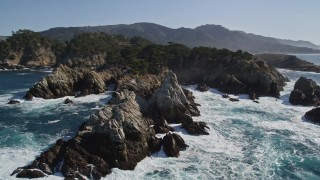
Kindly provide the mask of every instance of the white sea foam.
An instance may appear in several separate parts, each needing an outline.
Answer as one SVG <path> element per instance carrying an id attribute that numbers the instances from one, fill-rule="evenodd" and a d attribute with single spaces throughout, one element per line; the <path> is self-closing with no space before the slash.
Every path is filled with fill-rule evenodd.
<path id="1" fill-rule="evenodd" d="M 156 155 L 148 157 L 139 163 L 134 171 L 124 171 L 114 168 L 112 174 L 107 176 L 106 179 L 217 179 L 277 179 L 281 178 L 275 172 L 275 166 L 283 166 L 282 162 L 290 157 L 296 157 L 300 162 L 304 162 L 304 156 L 309 156 L 302 150 L 297 148 L 302 145 L 310 149 L 311 152 L 316 146 L 320 147 L 320 126 L 308 122 L 304 122 L 302 118 L 305 112 L 313 107 L 293 106 L 288 102 L 288 98 L 295 82 L 301 75 L 308 77 L 312 77 L 319 83 L 320 75 L 315 73 L 296 72 L 288 70 L 279 70 L 289 76 L 292 81 L 288 82 L 279 100 L 269 97 L 261 97 L 258 104 L 252 102 L 247 95 L 231 96 L 240 99 L 240 102 L 231 102 L 227 99 L 220 98 L 223 93 L 211 88 L 208 92 L 199 92 L 194 90 L 196 86 L 189 86 L 196 98 L 196 102 L 201 104 L 200 110 L 202 115 L 193 119 L 207 122 L 211 130 L 209 136 L 193 136 L 189 135 L 177 125 L 174 125 L 177 133 L 182 136 L 189 146 L 186 151 L 182 151 L 179 158 L 165 158 L 162 151 L 160 156 Z M 278 136 L 288 143 L 294 145 L 298 143 L 302 144 L 282 151 L 276 148 L 273 141 L 277 140 Z M 295 173 L 299 177 L 306 177 L 307 172 Z M 255 133 L 262 138 L 255 138 L 255 134 L 251 135 L 249 133 Z M 319 151 L 314 151 L 315 155 Z"/>
<path id="2" fill-rule="evenodd" d="M 54 120 L 52 121 L 48 121 L 48 124 L 51 124 L 56 123 L 62 120 Z"/>
<path id="3" fill-rule="evenodd" d="M 320 141 L 320 126 L 304 121 L 302 116 L 313 107 L 293 106 L 288 101 L 289 95 L 297 79 L 302 75 L 315 80 L 319 83 L 320 75 L 315 73 L 298 72 L 278 69 L 292 80 L 287 85 L 281 93 L 281 98 L 261 97 L 258 105 L 250 100 L 247 95 L 231 96 L 240 99 L 240 102 L 231 102 L 227 99 L 221 98 L 222 93 L 214 89 L 204 92 L 195 91 L 195 86 L 188 87 L 194 94 L 196 102 L 200 104 L 201 117 L 194 117 L 194 120 L 207 122 L 210 129 L 209 135 L 197 136 L 189 135 L 179 124 L 172 125 L 177 133 L 184 139 L 189 146 L 185 151 L 181 151 L 179 158 L 167 158 L 164 154 L 163 150 L 141 161 L 133 171 L 126 171 L 114 168 L 111 174 L 103 179 L 283 179 L 276 171 L 285 167 L 285 162 L 292 163 L 292 169 L 298 169 L 302 167 L 295 167 L 295 163 L 299 162 L 304 163 L 307 158 L 314 157 L 319 159 Z M 39 148 L 25 150 L 7 149 L 0 149 L 0 169 L 5 168 L 0 174 L 0 179 L 13 178 L 8 175 L 17 167 L 27 163 L 34 159 L 34 156 L 39 154 Z M 34 110 L 55 104 L 60 104 L 65 98 L 51 100 L 36 99 L 32 102 L 23 102 L 22 104 L 33 106 Z M 92 95 L 78 98 L 68 97 L 76 103 L 104 101 L 111 95 L 106 93 L 98 96 Z M 295 174 L 298 178 L 315 177 L 312 172 L 295 170 Z M 50 176 L 47 178 L 62 179 L 58 176 Z M 8 165 L 1 162 L 10 161 Z M 65 105 L 70 109 L 74 106 Z M 297 162 L 291 162 L 293 157 Z M 288 172 L 291 170 L 284 169 Z"/>

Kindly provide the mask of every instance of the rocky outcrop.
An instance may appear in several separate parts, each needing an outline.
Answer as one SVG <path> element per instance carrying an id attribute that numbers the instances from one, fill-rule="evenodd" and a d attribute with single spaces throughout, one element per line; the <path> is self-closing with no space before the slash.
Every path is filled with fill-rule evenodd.
<path id="1" fill-rule="evenodd" d="M 173 67 L 173 71 L 176 73 L 180 83 L 185 84 L 195 84 L 199 82 L 207 84 L 210 87 L 217 88 L 221 91 L 226 93 L 237 94 L 255 92 L 258 96 L 263 95 L 277 97 L 285 84 L 286 78 L 282 75 L 274 68 L 261 61 L 254 59 L 243 59 L 226 56 L 214 59 L 204 58 L 199 58 L 195 60 L 188 60 L 185 64 L 181 63 L 183 68 L 177 68 Z"/>
<path id="2" fill-rule="evenodd" d="M 101 76 L 97 72 L 86 69 L 72 69 L 64 65 L 60 65 L 52 74 L 47 76 L 37 83 L 32 86 L 26 94 L 25 98 L 32 96 L 36 97 L 40 97 L 46 99 L 58 98 L 66 96 L 79 95 L 81 96 L 91 94 L 97 94 L 106 91 L 107 88 L 105 82 Z"/>
<path id="3" fill-rule="evenodd" d="M 257 54 L 259 55 L 254 55 L 259 59 L 265 61 L 267 64 L 278 68 L 282 68 L 287 69 L 301 71 L 308 71 L 320 73 L 320 66 L 318 66 L 310 62 L 300 59 L 297 57 L 293 55 L 277 54 Z"/>
<path id="4" fill-rule="evenodd" d="M 68 98 L 64 100 L 64 104 L 72 104 L 74 102 Z"/>
<path id="5" fill-rule="evenodd" d="M 26 169 L 25 169 L 18 171 L 18 172 L 16 176 L 18 178 L 41 178 L 46 176 L 42 171 L 36 170 Z"/>
<path id="6" fill-rule="evenodd" d="M 188 147 L 184 141 L 179 135 L 170 133 L 173 130 L 166 122 L 182 123 L 185 128 L 193 134 L 202 134 L 207 133 L 206 129 L 196 129 L 196 126 L 207 126 L 202 122 L 194 122 L 191 115 L 198 111 L 194 102 L 194 98 L 191 92 L 182 89 L 179 85 L 175 74 L 171 72 L 164 72 L 165 76 L 158 76 L 158 78 L 149 78 L 145 76 L 136 77 L 127 75 L 118 78 L 114 83 L 117 84 L 117 88 L 107 106 L 91 115 L 89 119 L 80 126 L 79 131 L 75 137 L 68 141 L 58 140 L 55 145 L 43 153 L 38 157 L 31 164 L 16 170 L 13 174 L 21 172 L 25 170 L 39 170 L 49 175 L 59 171 L 67 178 L 74 178 L 83 179 L 83 177 L 99 179 L 111 172 L 111 168 L 115 167 L 126 170 L 130 170 L 134 169 L 137 163 L 150 154 L 159 151 L 163 145 L 167 155 L 177 157 L 180 150 L 184 150 Z M 169 133 L 163 139 L 155 137 L 157 125 L 163 132 Z M 151 84 L 150 81 L 155 81 L 157 84 Z M 188 120 L 182 117 L 187 116 Z"/>
<path id="7" fill-rule="evenodd" d="M 318 107 L 319 108 L 315 108 L 305 113 L 304 117 L 308 120 L 315 123 L 320 123 L 320 108 Z"/>
<path id="8" fill-rule="evenodd" d="M 11 59 L 3 59 L 1 65 L 0 63 L 0 67 L 2 67 L 8 69 L 21 69 L 25 67 L 52 67 L 56 65 L 56 61 L 57 59 L 55 54 L 51 48 L 49 47 L 39 47 L 38 49 L 34 50 L 31 51 L 28 47 L 24 47 L 24 48 L 17 51 L 11 51 L 8 56 Z"/>
<path id="9" fill-rule="evenodd" d="M 301 105 L 308 106 L 317 105 L 319 104 L 320 90 L 320 86 L 317 85 L 316 82 L 311 79 L 308 79 L 304 77 L 300 77 L 297 81 L 294 86 L 294 90 L 291 93 L 289 98 L 289 102 L 292 104 L 297 105 Z"/>
<path id="10" fill-rule="evenodd" d="M 202 92 L 204 92 L 209 90 L 209 88 L 206 84 L 202 83 L 201 83 L 199 84 L 198 84 L 196 89 Z"/>
<path id="11" fill-rule="evenodd" d="M 166 134 L 163 139 L 162 142 L 164 149 L 164 151 L 168 157 L 178 157 L 180 155 L 179 152 L 181 150 L 185 150 L 188 146 L 185 142 L 179 135 L 174 133 L 175 134 Z"/>

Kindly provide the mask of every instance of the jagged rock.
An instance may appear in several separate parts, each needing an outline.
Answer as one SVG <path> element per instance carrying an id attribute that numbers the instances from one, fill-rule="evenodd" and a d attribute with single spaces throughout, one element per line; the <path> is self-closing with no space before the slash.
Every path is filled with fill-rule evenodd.
<path id="1" fill-rule="evenodd" d="M 320 123 L 320 107 L 316 107 L 318 108 L 315 108 L 305 113 L 305 118 L 310 121 L 317 123 Z"/>
<path id="2" fill-rule="evenodd" d="M 25 97 L 26 98 L 33 96 L 40 97 L 46 99 L 57 98 L 65 96 L 70 96 L 75 94 L 75 92 L 80 92 L 80 95 L 96 94 L 104 92 L 107 88 L 104 82 L 102 77 L 97 73 L 93 71 L 85 69 L 71 69 L 64 65 L 60 65 L 52 74 L 47 76 L 37 83 L 30 88 Z"/>
<path id="3" fill-rule="evenodd" d="M 16 177 L 19 178 L 39 178 L 47 176 L 42 172 L 38 170 L 24 169 L 22 170 L 18 173 L 17 173 Z"/>
<path id="4" fill-rule="evenodd" d="M 202 83 L 198 84 L 198 85 L 196 89 L 202 92 L 208 91 L 209 89 L 209 88 L 205 83 Z"/>
<path id="5" fill-rule="evenodd" d="M 163 139 L 162 142 L 164 149 L 164 151 L 168 157 L 177 157 L 179 156 L 179 152 L 180 150 L 184 150 L 189 146 L 187 145 L 186 145 L 184 141 L 179 135 L 174 133 L 175 134 L 168 133 L 170 134 L 166 134 Z"/>
<path id="6" fill-rule="evenodd" d="M 278 84 L 274 82 L 271 82 L 270 85 L 270 90 L 269 94 L 274 97 L 279 98 L 280 97 L 280 93 L 278 89 Z"/>
<path id="7" fill-rule="evenodd" d="M 20 104 L 20 101 L 13 99 L 14 100 L 10 100 L 7 104 Z"/>
<path id="8" fill-rule="evenodd" d="M 191 116 L 184 114 L 179 116 L 179 120 L 181 121 L 183 129 L 184 127 L 188 133 L 194 135 L 208 135 L 207 129 L 209 129 L 209 128 L 205 122 L 194 122 Z"/>
<path id="9" fill-rule="evenodd" d="M 161 80 L 162 77 L 146 76 L 134 77 L 130 75 L 117 78 L 118 86 L 107 106 L 91 115 L 89 119 L 81 125 L 77 135 L 68 141 L 58 140 L 55 145 L 43 153 L 34 161 L 31 164 L 18 169 L 38 169 L 50 175 L 57 172 L 61 172 L 65 178 L 79 178 L 77 179 L 90 178 L 99 179 L 111 172 L 111 168 L 115 167 L 126 170 L 133 170 L 136 164 L 151 153 L 159 151 L 161 146 L 165 142 L 155 136 L 154 126 L 158 123 L 159 127 L 171 128 L 165 122 L 169 119 L 173 122 L 182 122 L 188 132 L 195 134 L 204 134 L 205 130 L 205 123 L 197 122 L 193 122 L 191 117 L 192 113 L 191 109 L 196 109 L 196 104 L 191 92 L 183 91 L 179 85 L 174 73 L 168 72 L 166 78 Z M 165 147 L 168 148 L 168 143 L 174 144 L 174 150 L 171 150 L 170 156 L 177 156 L 176 147 L 178 151 L 186 148 L 187 146 L 182 138 L 176 135 L 171 135 L 172 140 L 168 140 Z M 180 118 L 188 115 L 188 119 Z M 111 78 L 105 78 L 104 81 L 106 81 Z M 188 94 L 188 99 L 184 93 Z M 155 85 L 149 82 L 155 82 Z M 133 88 L 130 90 L 125 88 Z"/>
<path id="10" fill-rule="evenodd" d="M 74 102 L 68 98 L 66 100 L 65 98 L 64 104 L 72 104 Z"/>
<path id="11" fill-rule="evenodd" d="M 190 103 L 185 95 L 185 94 L 182 89 L 178 83 L 176 75 L 172 72 L 170 71 L 160 87 L 155 93 L 151 100 L 151 104 L 153 104 L 155 109 L 158 112 L 170 123 L 178 122 L 178 117 L 182 114 L 191 114 L 190 109 L 193 109 L 197 106 L 191 106 Z"/>
<path id="12" fill-rule="evenodd" d="M 161 118 L 156 120 L 154 127 L 155 133 L 161 133 L 159 134 L 168 133 L 170 131 L 174 131 L 174 129 L 168 125 L 168 124 L 164 118 L 163 117 Z"/>
<path id="13" fill-rule="evenodd" d="M 227 93 L 236 94 L 245 93 L 247 88 L 247 86 L 240 81 L 233 75 L 226 75 L 221 81 L 220 87 L 219 90 Z"/>
<path id="14" fill-rule="evenodd" d="M 237 98 L 230 98 L 228 99 L 232 102 L 238 102 L 241 101 Z"/>
<path id="15" fill-rule="evenodd" d="M 28 101 L 32 101 L 34 96 L 32 94 L 28 93 L 23 97 L 23 98 Z"/>
<path id="16" fill-rule="evenodd" d="M 320 86 L 317 85 L 316 82 L 311 79 L 308 79 L 304 77 L 300 77 L 297 81 L 294 86 L 294 90 L 291 93 L 289 98 L 289 102 L 292 104 L 297 105 L 305 105 L 303 106 L 317 105 L 319 104 L 320 90 Z"/>
<path id="17" fill-rule="evenodd" d="M 153 153 L 157 152 L 161 150 L 162 143 L 161 141 L 163 140 L 154 136 L 151 136 L 149 139 L 148 145 L 151 153 Z"/>
<path id="18" fill-rule="evenodd" d="M 185 142 L 181 136 L 175 133 L 172 134 L 172 135 L 177 144 L 179 148 L 179 150 L 184 150 L 188 147 L 189 147 Z"/>
<path id="19" fill-rule="evenodd" d="M 182 88 L 183 91 L 186 97 L 190 104 L 189 103 L 189 108 L 188 106 L 191 116 L 200 116 L 200 112 L 197 107 L 198 106 L 202 106 L 200 105 L 201 104 L 195 103 L 195 97 L 194 97 L 192 92 L 186 89 Z"/>
<path id="20" fill-rule="evenodd" d="M 125 90 L 120 92 L 118 96 L 115 96 L 111 104 L 93 114 L 80 128 L 78 134 L 72 139 L 67 142 L 60 140 L 51 148 L 47 151 L 41 154 L 32 164 L 25 167 L 22 169 L 36 169 L 45 170 L 50 174 L 58 171 L 56 167 L 63 161 L 61 165 L 61 173 L 68 178 L 76 178 L 82 176 L 90 178 L 91 174 L 95 179 L 99 179 L 109 173 L 111 168 L 116 167 L 127 170 L 132 170 L 138 162 L 150 154 L 151 150 L 156 150 L 156 142 L 152 143 L 152 147 L 149 147 L 152 137 L 155 141 L 155 133 L 152 127 L 152 120 L 146 117 L 141 113 L 139 104 L 136 100 L 136 94 L 132 91 Z M 87 166 L 91 164 L 93 166 Z"/>

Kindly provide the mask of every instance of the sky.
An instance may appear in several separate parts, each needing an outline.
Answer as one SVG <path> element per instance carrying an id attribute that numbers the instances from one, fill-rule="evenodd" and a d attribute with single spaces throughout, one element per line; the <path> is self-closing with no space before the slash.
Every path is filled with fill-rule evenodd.
<path id="1" fill-rule="evenodd" d="M 232 30 L 239 30 L 260 35 L 285 39 L 300 40 L 307 40 L 320 45 L 320 0 L 0 0 L 0 35 L 11 35 L 12 31 L 16 31 L 20 29 L 29 29 L 35 31 L 41 31 L 55 27 L 86 26 L 124 24 L 130 24 L 140 22 L 151 22 L 173 28 L 177 28 L 181 27 L 192 28 L 206 24 L 218 24 Z"/>

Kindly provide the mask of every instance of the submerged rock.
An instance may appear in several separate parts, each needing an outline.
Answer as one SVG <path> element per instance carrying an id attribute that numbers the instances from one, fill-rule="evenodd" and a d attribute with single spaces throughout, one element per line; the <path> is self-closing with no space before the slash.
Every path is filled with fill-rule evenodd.
<path id="1" fill-rule="evenodd" d="M 317 105 L 319 104 L 320 90 L 320 86 L 317 85 L 316 82 L 311 79 L 308 79 L 304 77 L 300 77 L 297 81 L 294 86 L 294 90 L 291 93 L 289 98 L 289 102 L 292 104 L 297 105 L 301 105 L 308 106 Z"/>
<path id="2" fill-rule="evenodd" d="M 237 98 L 230 98 L 228 99 L 232 102 L 238 102 L 241 101 Z"/>
<path id="3" fill-rule="evenodd" d="M 20 101 L 13 99 L 11 100 L 6 104 L 20 104 Z"/>
<path id="4" fill-rule="evenodd" d="M 72 104 L 74 102 L 68 98 L 66 100 L 65 98 L 64 104 Z"/>

